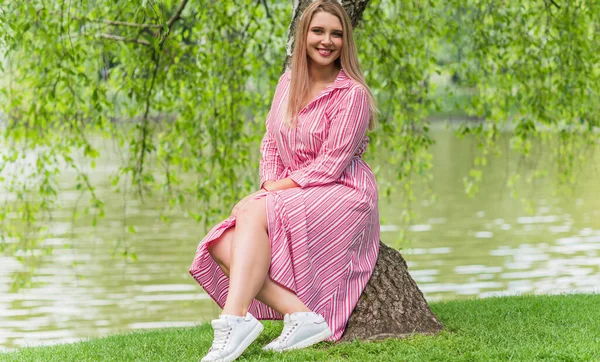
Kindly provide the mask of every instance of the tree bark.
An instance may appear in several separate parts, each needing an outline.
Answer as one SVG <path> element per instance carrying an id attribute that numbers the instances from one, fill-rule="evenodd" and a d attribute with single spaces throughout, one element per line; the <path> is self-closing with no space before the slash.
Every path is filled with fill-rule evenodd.
<path id="1" fill-rule="evenodd" d="M 408 272 L 406 263 L 400 253 L 380 242 L 379 256 L 373 273 L 354 310 L 349 319 L 346 329 L 341 341 L 350 341 L 356 339 L 369 341 L 390 338 L 401 338 L 415 334 L 433 334 L 442 330 L 442 324 L 431 310 L 422 293 Z M 290 24 L 288 41 L 287 54 L 284 64 L 284 72 L 289 66 L 289 62 L 294 46 L 293 40 L 298 21 L 302 13 L 312 1 L 308 0 L 293 0 L 293 18 Z M 342 2 L 352 21 L 353 30 L 357 26 L 368 3 L 368 0 L 347 0 Z"/>

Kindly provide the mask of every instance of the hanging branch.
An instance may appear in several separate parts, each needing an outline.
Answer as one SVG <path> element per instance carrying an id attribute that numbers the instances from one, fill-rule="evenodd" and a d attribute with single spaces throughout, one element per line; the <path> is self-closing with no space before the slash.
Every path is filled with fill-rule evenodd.
<path id="1" fill-rule="evenodd" d="M 151 98 L 156 78 L 158 73 L 160 61 L 160 54 L 157 50 L 153 49 L 153 58 L 154 68 L 146 96 L 145 105 L 145 110 L 144 115 L 142 121 L 142 136 L 141 145 L 138 162 L 136 169 L 136 173 L 138 174 L 138 177 L 142 177 L 143 169 L 144 167 L 145 155 L 148 151 L 147 147 L 148 141 L 149 111 L 150 113 Z M 138 185 L 138 193 L 141 199 L 142 195 L 142 185 L 141 181 Z"/>
<path id="2" fill-rule="evenodd" d="M 141 147 L 138 162 L 136 169 L 136 173 L 141 177 L 144 169 L 145 153 L 148 152 L 148 138 L 149 116 L 151 101 L 151 97 L 158 72 L 161 57 L 160 50 L 162 49 L 164 40 L 167 38 L 175 22 L 180 19 L 180 16 L 187 3 L 187 0 L 183 0 L 180 4 L 174 15 L 168 20 L 166 33 L 162 34 L 161 39 L 158 46 L 158 50 L 154 48 L 152 56 L 154 61 L 154 68 L 151 80 L 147 92 L 145 103 L 145 110 L 142 122 L 142 134 Z M 142 195 L 142 184 L 138 183 L 138 193 L 141 198 Z"/>
<path id="3" fill-rule="evenodd" d="M 163 25 L 155 24 L 141 24 L 126 22 L 107 20 L 100 21 L 108 25 L 140 28 L 143 31 L 150 31 L 150 29 L 160 29 L 156 34 L 152 34 L 155 38 L 160 37 L 157 48 L 152 48 L 152 56 L 154 68 L 148 85 L 145 89 L 146 94 L 145 101 L 145 108 L 142 120 L 141 139 L 140 144 L 139 154 L 134 172 L 134 180 L 136 176 L 141 178 L 144 170 L 145 156 L 148 151 L 149 125 L 149 117 L 151 101 L 153 91 L 159 68 L 161 57 L 161 52 L 164 42 L 169 35 L 176 21 L 180 19 L 183 11 L 189 0 L 182 0 L 175 12 L 169 19 L 166 24 L 166 31 Z M 99 33 L 95 36 L 102 38 L 119 41 L 139 44 L 147 46 L 152 46 L 150 42 L 144 39 L 132 38 L 128 38 L 116 35 L 103 33 Z M 142 195 L 142 182 L 138 182 L 138 193 L 141 198 Z"/>

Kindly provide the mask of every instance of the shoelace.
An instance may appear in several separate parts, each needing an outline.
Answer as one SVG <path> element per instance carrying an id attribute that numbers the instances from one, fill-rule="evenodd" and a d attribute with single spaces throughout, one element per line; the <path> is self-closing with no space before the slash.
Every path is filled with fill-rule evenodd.
<path id="1" fill-rule="evenodd" d="M 210 349 L 210 351 L 220 350 L 224 349 L 227 344 L 228 341 L 231 334 L 232 328 L 233 327 L 229 327 L 227 328 L 219 329 L 215 329 L 214 332 L 214 337 L 213 344 Z"/>
<path id="2" fill-rule="evenodd" d="M 296 322 L 292 324 L 285 324 L 281 335 L 277 339 L 278 341 L 285 342 L 299 325 L 299 324 L 300 323 Z"/>

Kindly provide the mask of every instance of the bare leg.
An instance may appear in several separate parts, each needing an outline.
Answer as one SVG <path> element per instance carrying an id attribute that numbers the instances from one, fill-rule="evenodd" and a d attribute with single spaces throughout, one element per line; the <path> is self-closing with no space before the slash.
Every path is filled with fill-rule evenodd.
<path id="1" fill-rule="evenodd" d="M 254 200 L 262 203 L 263 219 L 257 217 L 262 206 L 255 203 L 251 204 L 248 209 L 251 210 L 252 217 L 245 219 L 239 215 L 236 221 L 237 226 L 229 229 L 217 240 L 212 242 L 208 250 L 225 274 L 232 277 L 230 281 L 230 290 L 223 314 L 245 315 L 249 305 L 254 297 L 282 314 L 298 312 L 310 312 L 308 308 L 294 293 L 272 281 L 267 275 L 270 262 L 270 245 L 267 233 L 266 220 L 266 209 L 264 205 L 264 200 Z M 244 223 L 253 219 L 261 227 L 244 229 Z M 236 266 L 240 266 L 239 270 L 241 275 L 236 281 L 234 274 L 230 272 L 230 267 L 235 272 Z M 258 264 L 253 253 L 257 253 L 263 264 L 258 265 L 258 270 L 250 270 Z M 253 274 L 257 279 L 264 275 L 262 280 L 249 281 Z M 241 262 L 237 263 L 235 258 L 236 254 Z M 256 239 L 244 236 L 254 235 Z M 238 247 L 241 243 L 246 243 L 243 247 Z M 246 235 L 242 234 L 247 229 Z M 260 289 L 255 292 L 256 288 Z"/>

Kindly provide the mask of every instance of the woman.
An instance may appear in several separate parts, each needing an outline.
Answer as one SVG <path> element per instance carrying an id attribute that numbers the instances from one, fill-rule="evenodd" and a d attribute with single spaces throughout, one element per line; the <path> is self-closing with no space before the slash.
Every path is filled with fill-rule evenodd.
<path id="1" fill-rule="evenodd" d="M 379 222 L 377 188 L 373 173 L 361 157 L 369 141 L 365 131 L 375 126 L 377 110 L 376 104 L 360 70 L 350 20 L 337 0 L 317 0 L 306 9 L 298 25 L 290 70 L 281 75 L 266 123 L 267 131 L 262 141 L 260 169 L 261 189 L 244 198 L 232 210 L 231 216 L 212 229 L 199 245 L 190 273 L 223 310 L 219 318 L 212 321 L 214 339 L 212 347 L 202 361 L 233 361 L 262 333 L 263 325 L 256 319 L 284 319 L 283 334 L 263 348 L 278 352 L 310 346 L 324 340 L 336 341 L 342 336 L 348 319 L 372 273 L 377 258 L 379 241 Z"/>

